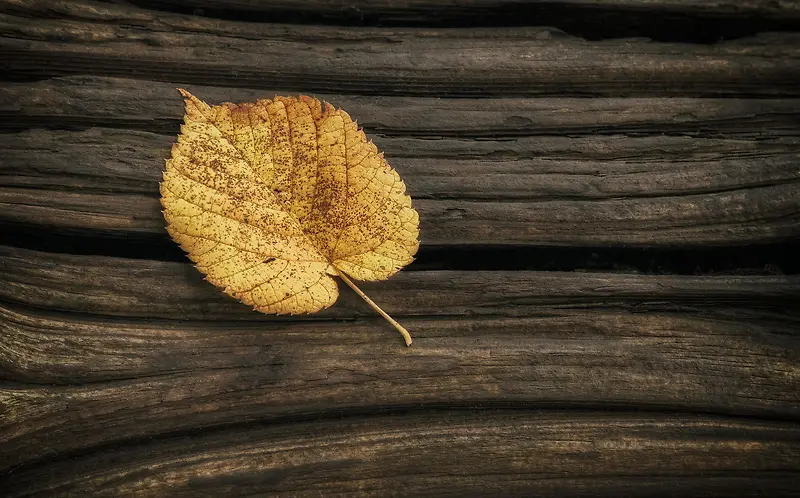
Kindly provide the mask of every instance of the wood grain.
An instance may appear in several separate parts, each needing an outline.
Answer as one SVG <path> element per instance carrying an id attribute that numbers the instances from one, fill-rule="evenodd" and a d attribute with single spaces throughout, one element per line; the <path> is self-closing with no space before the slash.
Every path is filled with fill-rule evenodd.
<path id="1" fill-rule="evenodd" d="M 160 2 L 163 6 L 182 7 L 190 9 L 207 9 L 254 12 L 297 11 L 318 15 L 379 15 L 382 20 L 396 19 L 408 22 L 418 17 L 423 19 L 445 15 L 452 17 L 479 17 L 505 10 L 516 12 L 514 8 L 542 4 L 548 7 L 563 6 L 572 8 L 591 7 L 596 10 L 607 9 L 637 9 L 643 13 L 663 11 L 688 14 L 710 13 L 716 16 L 731 15 L 752 15 L 800 17 L 800 5 L 791 1 L 777 2 L 766 0 L 744 0 L 736 2 L 721 0 L 591 0 L 417 0 L 363 0 L 343 2 L 333 2 L 321 0 L 279 0 L 266 3 L 255 0 L 167 0 Z"/>
<path id="2" fill-rule="evenodd" d="M 276 363 L 306 341 L 314 345 L 308 353 L 306 369 L 310 372 L 317 362 L 345 365 L 348 355 L 368 357 L 370 350 L 388 360 L 360 366 L 372 371 L 363 377 L 393 376 L 390 370 L 409 357 L 416 359 L 406 365 L 422 373 L 449 370 L 461 362 L 468 368 L 471 359 L 486 361 L 505 376 L 512 376 L 516 358 L 522 367 L 546 369 L 560 379 L 566 375 L 555 371 L 556 364 L 578 370 L 613 364 L 616 370 L 651 377 L 688 375 L 693 362 L 701 363 L 721 377 L 730 380 L 747 377 L 750 368 L 761 371 L 748 390 L 756 393 L 771 381 L 772 398 L 799 401 L 790 389 L 798 374 L 790 362 L 797 357 L 796 322 L 764 309 L 714 314 L 700 308 L 684 315 L 665 308 L 660 300 L 661 307 L 622 309 L 596 303 L 582 308 L 551 304 L 522 317 L 482 316 L 406 316 L 423 348 L 399 355 L 381 322 L 352 313 L 345 328 L 333 317 L 292 321 L 165 319 L 129 316 L 109 318 L 88 314 L 75 315 L 13 304 L 2 307 L 3 377 L 21 382 L 45 385 L 74 385 L 189 373 L 228 368 L 253 369 Z M 666 404 L 671 395 L 661 391 L 643 392 L 642 385 L 630 385 L 620 398 L 649 399 L 649 404 Z M 764 394 L 747 399 L 738 395 L 740 409 L 755 409 L 757 398 L 765 408 L 769 397 Z M 540 395 L 550 390 L 544 385 L 557 385 L 556 379 L 543 379 L 525 388 Z M 681 399 L 702 403 L 702 396 L 682 392 L 689 382 L 674 385 Z M 573 389 L 582 392 L 593 387 L 580 385 L 581 378 L 575 375 Z M 337 360 L 320 360 L 326 354 L 343 356 Z M 477 375 L 482 365 L 471 364 Z M 570 399 L 576 395 L 566 392 L 562 395 Z M 726 363 L 721 360 L 726 357 L 736 360 Z"/>
<path id="3" fill-rule="evenodd" d="M 162 322 L 49 316 L 2 310 L 9 322 L 4 331 L 4 350 L 20 364 L 2 369 L 13 378 L 28 383 L 23 390 L 7 384 L 0 391 L 7 422 L 0 431 L 4 466 L 21 465 L 29 461 L 120 444 L 127 440 L 232 424 L 412 409 L 425 410 L 440 407 L 516 407 L 522 410 L 554 407 L 589 410 L 627 409 L 710 413 L 793 420 L 800 414 L 796 325 L 771 325 L 766 322 L 683 318 L 666 312 L 639 316 L 616 312 L 552 311 L 541 316 L 515 319 L 481 318 L 439 320 L 413 319 L 403 321 L 415 334 L 415 347 L 401 350 L 378 321 L 358 322 L 343 327 L 341 323 L 215 324 L 186 321 Z M 25 323 L 52 326 L 33 334 Z M 37 341 L 24 347 L 14 346 L 22 338 Z"/>
<path id="4" fill-rule="evenodd" d="M 658 97 L 652 98 L 620 97 L 580 98 L 568 97 L 443 99 L 438 97 L 370 96 L 321 93 L 316 96 L 348 111 L 368 133 L 394 138 L 409 137 L 417 138 L 504 139 L 520 136 L 580 136 L 613 135 L 626 136 L 667 135 L 708 138 L 749 139 L 771 137 L 798 137 L 800 99 L 790 99 Z M 173 83 L 97 76 L 67 76 L 35 82 L 9 83 L 0 88 L 0 115 L 6 118 L 0 125 L 6 129 L 41 128 L 84 129 L 90 127 L 122 128 L 176 135 L 183 115 L 183 103 Z M 210 103 L 255 101 L 293 90 L 217 87 L 193 84 L 186 88 Z"/>
<path id="5" fill-rule="evenodd" d="M 765 488 L 774 496 L 793 496 L 800 473 L 795 456 L 800 449 L 800 434 L 794 425 L 742 420 L 678 416 L 665 419 L 645 414 L 581 415 L 557 412 L 528 414 L 437 411 L 434 415 L 424 417 L 414 413 L 266 426 L 255 424 L 230 428 L 201 435 L 182 436 L 108 449 L 99 454 L 79 455 L 44 466 L 37 466 L 10 481 L 8 496 L 48 496 L 81 493 L 88 489 L 102 495 L 144 495 L 165 493 L 174 496 L 208 496 L 233 493 L 260 494 L 266 488 L 280 495 L 332 494 L 441 496 L 530 494 L 545 496 L 650 495 L 714 495 L 761 496 Z"/>
<path id="6" fill-rule="evenodd" d="M 627 96 L 640 95 L 725 96 L 740 94 L 755 96 L 800 96 L 800 35 L 793 33 L 764 33 L 750 38 L 708 45 L 652 43 L 639 39 L 623 39 L 592 43 L 549 28 L 516 28 L 459 30 L 412 28 L 360 28 L 242 23 L 160 13 L 123 6 L 84 2 L 57 3 L 41 0 L 3 0 L 0 11 L 24 12 L 24 17 L 0 14 L 0 53 L 10 77 L 24 78 L 84 74 L 137 77 L 151 80 L 250 88 L 291 88 L 295 91 L 450 96 L 527 96 L 536 95 Z M 114 22 L 125 18 L 124 25 Z"/>
<path id="7" fill-rule="evenodd" d="M 776 276 L 708 276 L 644 275 L 617 273 L 508 271 L 405 271 L 384 282 L 363 282 L 364 290 L 386 305 L 389 314 L 401 316 L 469 316 L 484 315 L 521 316 L 543 310 L 566 307 L 585 308 L 624 308 L 632 311 L 663 308 L 680 310 L 682 306 L 733 309 L 747 303 L 754 307 L 793 312 L 800 295 L 800 277 L 796 275 Z M 188 263 L 49 253 L 0 246 L 0 275 L 6 284 L 0 288 L 0 299 L 44 308 L 109 316 L 135 316 L 157 318 L 222 320 L 293 321 L 297 319 L 252 313 L 249 308 L 221 294 L 214 287 L 203 282 L 201 274 Z M 334 317 L 375 316 L 354 294 L 343 292 L 337 305 L 310 317 Z"/>
<path id="8" fill-rule="evenodd" d="M 0 494 L 11 496 L 417 495 L 422 496 L 794 496 L 800 488 L 800 277 L 792 254 L 800 238 L 800 6 L 797 2 L 652 0 L 448 1 L 256 2 L 249 0 L 90 1 L 0 0 L 0 386 Z M 213 103 L 313 92 L 352 114 L 405 178 L 422 218 L 422 254 L 436 254 L 436 264 L 413 265 L 387 282 L 363 284 L 365 291 L 413 332 L 415 343 L 406 349 L 386 323 L 347 288 L 333 308 L 313 316 L 279 317 L 257 314 L 206 284 L 164 233 L 157 192 L 161 169 L 182 118 L 179 85 Z"/>
<path id="9" fill-rule="evenodd" d="M 4 377 L 28 384 L 25 389 L 3 388 L 2 401 L 12 421 L 0 430 L 7 465 L 116 443 L 122 438 L 135 438 L 248 421 L 379 410 L 383 407 L 457 406 L 634 407 L 795 419 L 800 413 L 797 316 L 784 313 L 800 302 L 800 280 L 796 277 L 703 277 L 537 272 L 404 272 L 388 282 L 363 287 L 415 333 L 415 346 L 404 351 L 386 337 L 392 332 L 350 293 L 344 293 L 335 308 L 304 321 L 255 314 L 201 282 L 199 275 L 186 264 L 42 253 L 6 248 L 2 257 L 3 302 L 14 302 L 4 307 L 0 370 Z M 124 426 L 135 418 L 135 427 Z"/>
<path id="10" fill-rule="evenodd" d="M 405 180 L 421 216 L 424 245 L 515 243 L 554 245 L 676 245 L 749 243 L 788 240 L 798 232 L 800 214 L 796 138 L 725 139 L 654 135 L 639 138 L 618 136 L 573 138 L 548 136 L 492 140 L 375 138 Z M 119 237 L 134 233 L 164 235 L 163 220 L 156 187 L 173 137 L 145 132 L 96 128 L 85 131 L 31 131 L 0 135 L 0 145 L 7 150 L 0 162 L 0 221 L 53 229 L 111 233 Z"/>

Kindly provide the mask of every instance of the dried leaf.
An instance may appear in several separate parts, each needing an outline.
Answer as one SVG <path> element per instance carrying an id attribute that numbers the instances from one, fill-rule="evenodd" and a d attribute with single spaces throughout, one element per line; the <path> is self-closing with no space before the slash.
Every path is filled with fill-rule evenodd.
<path id="1" fill-rule="evenodd" d="M 334 276 L 339 276 L 403 334 L 407 344 L 412 343 L 409 334 L 360 291 L 349 278 L 372 281 L 385 280 L 412 261 L 418 247 L 418 215 L 405 191 L 404 183 L 346 112 L 311 97 L 280 97 L 248 103 L 210 106 L 180 88 L 186 104 L 184 121 L 161 182 L 162 203 L 168 231 L 211 282 L 230 295 L 264 313 L 291 314 L 312 313 L 331 306 L 339 296 Z"/>

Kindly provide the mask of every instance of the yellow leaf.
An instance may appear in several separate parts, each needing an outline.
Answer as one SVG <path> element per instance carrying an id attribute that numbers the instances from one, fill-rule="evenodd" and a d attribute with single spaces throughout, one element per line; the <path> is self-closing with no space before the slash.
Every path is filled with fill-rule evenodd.
<path id="1" fill-rule="evenodd" d="M 411 262 L 418 248 L 418 215 L 405 191 L 404 183 L 346 112 L 311 97 L 280 97 L 248 103 L 210 106 L 180 88 L 185 101 L 185 119 L 163 176 L 161 200 L 169 234 L 185 250 L 208 281 L 262 313 L 293 314 L 312 313 L 331 306 L 338 299 L 338 287 L 332 276 L 340 277 L 403 334 L 407 344 L 411 344 L 409 333 L 359 290 L 351 279 L 375 281 L 386 279 Z"/>

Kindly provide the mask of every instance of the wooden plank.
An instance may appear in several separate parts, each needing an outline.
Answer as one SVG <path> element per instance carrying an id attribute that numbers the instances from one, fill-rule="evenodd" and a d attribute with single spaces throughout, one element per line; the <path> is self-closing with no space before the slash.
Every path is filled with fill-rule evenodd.
<path id="1" fill-rule="evenodd" d="M 7 476 L 6 496 L 123 495 L 256 495 L 276 493 L 280 496 L 351 494 L 367 496 L 450 496 L 483 495 L 591 496 L 604 495 L 666 496 L 664 490 L 683 496 L 716 495 L 761 496 L 766 488 L 772 496 L 794 496 L 799 475 L 800 435 L 796 425 L 692 416 L 661 417 L 650 414 L 596 414 L 580 416 L 565 413 L 467 412 L 439 411 L 432 414 L 399 414 L 286 425 L 233 427 L 201 435 L 194 434 L 107 449 L 97 454 L 76 455 L 45 465 L 22 467 Z"/>
<path id="2" fill-rule="evenodd" d="M 364 285 L 369 294 L 413 331 L 416 341 L 410 349 L 347 288 L 333 309 L 308 317 L 273 317 L 254 313 L 207 285 L 189 263 L 61 254 L 0 245 L 0 489 L 10 496 L 259 494 L 566 495 L 793 495 L 800 480 L 800 337 L 800 275 L 653 275 L 588 272 L 405 271 L 387 282 Z M 174 86 L 185 86 L 213 103 L 312 90 L 357 116 L 406 179 L 423 218 L 423 244 L 446 255 L 479 250 L 486 244 L 519 244 L 515 251 L 547 252 L 532 245 L 614 248 L 659 246 L 655 252 L 690 245 L 693 258 L 711 246 L 795 241 L 800 231 L 799 150 L 800 33 L 768 33 L 734 41 L 729 38 L 784 26 L 796 32 L 799 7 L 792 2 L 627 0 L 532 2 L 532 9 L 568 12 L 571 35 L 549 28 L 436 29 L 303 26 L 290 16 L 315 8 L 285 0 L 257 9 L 268 23 L 243 22 L 248 0 L 225 0 L 198 17 L 169 13 L 207 0 L 126 3 L 0 0 L 0 59 L 10 83 L 0 88 L 0 224 L 8 244 L 51 248 L 75 233 L 81 250 L 116 253 L 133 237 L 156 243 L 143 257 L 174 258 L 157 252 L 168 245 L 157 201 L 159 172 L 182 115 Z M 367 24 L 387 15 L 436 26 L 438 11 L 465 20 L 497 5 L 489 0 L 399 2 L 363 1 Z M 698 27 L 709 26 L 709 45 L 624 39 L 625 33 L 658 37 L 654 15 L 698 21 L 666 39 L 696 40 Z M 642 21 L 641 29 L 609 27 L 615 40 L 587 41 L 580 33 L 604 36 L 599 26 L 607 20 Z M 110 235 L 115 242 L 95 251 L 87 246 Z M 511 1 L 500 17 L 529 8 Z M 220 5 L 243 9 L 223 16 Z"/>
<path id="3" fill-rule="evenodd" d="M 794 151 L 799 100 L 645 99 L 487 99 L 451 100 L 392 97 L 360 97 L 332 96 L 375 131 L 387 135 L 374 137 L 403 175 L 423 214 L 423 244 L 469 244 L 493 242 L 579 245 L 584 244 L 674 244 L 759 242 L 786 238 L 797 232 L 796 183 L 798 154 Z M 34 131 L 0 136 L 0 141 L 6 152 L 0 163 L 5 222 L 37 225 L 46 228 L 100 230 L 125 233 L 163 233 L 159 206 L 153 197 L 171 139 L 165 136 L 116 130 L 97 129 L 78 133 Z M 103 78 L 68 78 L 31 85 L 5 87 L 1 97 L 11 124 L 27 118 L 30 123 L 89 124 L 98 122 L 113 126 L 150 128 L 156 123 L 175 134 L 182 110 L 170 84 Z M 260 91 L 190 87 L 219 101 L 256 98 Z M 423 127 L 413 131 L 418 115 L 427 109 L 434 114 Z M 473 140 L 481 129 L 502 137 L 498 140 Z M 713 137 L 722 133 L 734 139 L 682 137 L 696 133 Z M 53 189 L 54 183 L 59 190 L 41 196 L 41 189 Z M 450 220 L 446 225 L 434 221 L 437 217 Z"/>
<path id="4" fill-rule="evenodd" d="M 421 216 L 422 243 L 427 245 L 500 244 L 589 245 L 676 245 L 755 243 L 795 238 L 800 223 L 798 154 L 786 145 L 796 143 L 797 138 L 734 140 L 663 136 L 575 138 L 544 136 L 518 137 L 503 141 L 395 138 L 376 138 L 405 180 Z M 51 229 L 111 232 L 118 236 L 164 233 L 157 186 L 172 137 L 128 130 L 96 129 L 81 132 L 33 131 L 0 135 L 0 145 L 6 150 L 0 162 L 0 220 Z"/>
<path id="5" fill-rule="evenodd" d="M 9 76 L 23 78 L 81 74 L 134 77 L 169 82 L 260 88 L 291 88 L 295 90 L 335 93 L 427 95 L 600 95 L 799 96 L 800 90 L 800 35 L 793 33 L 768 33 L 742 40 L 705 45 L 651 42 L 639 39 L 624 39 L 590 43 L 549 28 L 494 28 L 459 30 L 412 28 L 357 28 L 243 23 L 184 16 L 114 5 L 83 2 L 56 4 L 43 0 L 5 0 L 0 9 L 23 14 L 19 16 L 3 14 L 0 20 L 0 53 Z M 113 21 L 125 18 L 124 26 Z"/>
<path id="6" fill-rule="evenodd" d="M 399 316 L 519 316 L 566 307 L 607 309 L 611 308 L 644 311 L 650 309 L 715 309 L 733 313 L 744 306 L 792 312 L 800 297 L 800 276 L 712 276 L 644 275 L 617 273 L 506 271 L 404 271 L 384 282 L 364 282 L 362 288 L 378 302 L 385 304 L 386 312 Z M 0 289 L 0 299 L 36 307 L 109 316 L 130 316 L 179 319 L 284 321 L 288 318 L 255 313 L 202 280 L 202 275 L 188 263 L 50 253 L 0 246 L 0 277 L 5 283 Z M 310 316 L 318 318 L 351 318 L 375 315 L 355 294 L 345 290 L 334 307 Z"/>
<path id="7" fill-rule="evenodd" d="M 131 317 L 113 318 L 92 314 L 71 315 L 29 307 L 0 306 L 3 356 L 0 360 L 2 377 L 13 382 L 54 385 L 81 384 L 209 371 L 226 368 L 249 369 L 282 364 L 284 372 L 313 370 L 315 365 L 334 371 L 353 358 L 370 354 L 382 359 L 361 366 L 363 378 L 391 378 L 399 354 L 406 373 L 447 371 L 447 375 L 465 375 L 469 369 L 494 369 L 494 382 L 522 375 L 516 367 L 547 369 L 561 365 L 566 370 L 525 390 L 540 396 L 561 381 L 570 385 L 570 399 L 578 392 L 597 388 L 598 384 L 580 387 L 580 376 L 567 376 L 566 369 L 598 368 L 607 382 L 611 371 L 655 381 L 661 373 L 674 378 L 676 392 L 657 390 L 645 395 L 625 388 L 615 396 L 621 398 L 645 398 L 649 404 L 665 404 L 670 395 L 720 409 L 728 404 L 685 393 L 693 369 L 713 373 L 737 386 L 752 375 L 749 390 L 762 405 L 768 399 L 800 400 L 791 394 L 791 384 L 798 374 L 789 364 L 797 358 L 795 324 L 789 317 L 769 316 L 768 312 L 751 311 L 751 316 L 711 318 L 698 310 L 682 315 L 666 310 L 573 309 L 558 305 L 513 319 L 490 316 L 419 318 L 409 319 L 423 350 L 401 355 L 380 322 L 352 318 L 347 321 L 298 319 L 269 324 L 251 321 L 143 320 Z M 734 396 L 744 409 L 752 404 L 741 395 Z M 296 350 L 304 350 L 302 357 L 293 357 Z M 409 378 L 409 388 L 419 381 Z"/>
<path id="8" fill-rule="evenodd" d="M 386 283 L 364 285 L 366 291 L 415 333 L 415 347 L 405 348 L 387 336 L 393 332 L 349 292 L 329 311 L 309 318 L 280 319 L 251 312 L 206 284 L 187 264 L 54 254 L 5 247 L 0 258 L 1 298 L 3 305 L 0 373 L 12 383 L 0 387 L 0 401 L 10 416 L 0 428 L 1 461 L 7 466 L 119 444 L 127 440 L 248 422 L 361 413 L 374 407 L 491 406 L 666 409 L 794 419 L 800 417 L 797 318 L 800 283 L 799 277 L 696 277 L 544 272 L 403 272 Z"/>
<path id="9" fill-rule="evenodd" d="M 694 331 L 669 328 L 686 322 L 668 320 L 657 330 L 642 331 L 642 321 L 599 316 L 598 326 L 587 325 L 591 316 L 566 317 L 564 328 L 550 326 L 556 321 L 527 319 L 505 324 L 489 320 L 458 321 L 422 327 L 440 334 L 408 349 L 360 326 L 355 332 L 321 326 L 303 331 L 287 325 L 284 339 L 274 330 L 243 326 L 243 332 L 182 326 L 177 332 L 192 339 L 182 351 L 199 363 L 212 358 L 214 353 L 189 349 L 206 331 L 217 335 L 216 343 L 204 342 L 210 352 L 217 348 L 219 358 L 229 350 L 224 366 L 191 368 L 173 373 L 69 386 L 44 385 L 4 386 L 0 394 L 10 416 L 0 428 L 3 468 L 65 452 L 85 451 L 96 445 L 108 446 L 130 438 L 143 438 L 206 427 L 243 423 L 254 420 L 272 421 L 389 409 L 482 406 L 558 407 L 579 410 L 635 409 L 702 412 L 798 420 L 800 404 L 795 388 L 798 379 L 796 339 L 791 343 L 773 329 L 761 338 L 758 327 L 755 335 L 717 337 L 714 332 L 726 332 L 726 324 L 706 325 L 696 322 Z M 162 327 L 131 324 L 114 333 L 138 331 L 138 341 L 148 340 L 144 333 L 153 333 L 156 343 L 171 339 L 165 331 L 180 325 Z M 477 327 L 485 331 L 482 336 L 462 337 L 451 334 Z M 171 349 L 161 358 L 154 349 L 151 359 L 166 365 Z M 223 346 L 222 333 L 229 334 L 231 345 Z M 367 339 L 358 343 L 346 342 L 352 336 Z M 740 328 L 739 333 L 754 333 Z"/>
<path id="10" fill-rule="evenodd" d="M 371 407 L 500 406 L 565 407 L 590 410 L 630 407 L 794 419 L 800 418 L 800 397 L 795 389 L 799 378 L 796 321 L 780 323 L 766 313 L 722 319 L 662 312 L 632 313 L 609 310 L 552 309 L 513 319 L 491 317 L 411 318 L 403 321 L 415 333 L 415 345 L 406 350 L 379 321 L 253 323 L 225 321 L 214 323 L 189 320 L 160 321 L 73 315 L 3 307 L 2 372 L 14 384 L 3 386 L 3 401 L 13 415 L 0 430 L 6 464 L 112 443 L 126 437 L 142 437 L 205 426 L 363 410 Z M 119 433 L 126 417 L 136 417 L 136 426 Z"/>
<path id="11" fill-rule="evenodd" d="M 650 11 L 689 15 L 708 14 L 719 16 L 733 15 L 740 16 L 763 16 L 795 19 L 800 18 L 800 4 L 793 2 L 776 2 L 768 0 L 745 0 L 734 2 L 722 0 L 538 0 L 364 0 L 341 2 L 332 2 L 324 0 L 279 0 L 266 3 L 258 0 L 164 0 L 157 3 L 147 1 L 153 8 L 176 7 L 196 10 L 201 16 L 206 8 L 216 11 L 269 13 L 300 12 L 310 15 L 323 15 L 343 17 L 376 16 L 385 21 L 419 21 L 434 19 L 477 18 L 489 15 L 496 17 L 504 11 L 517 14 L 523 8 L 533 9 L 540 5 L 551 9 L 560 7 L 576 9 L 590 7 L 592 11 L 609 10 L 617 12 L 629 9 L 645 13 Z M 506 19 L 513 23 L 514 19 Z"/>
<path id="12" fill-rule="evenodd" d="M 443 99 L 436 97 L 358 96 L 343 94 L 317 94 L 316 96 L 346 110 L 370 134 L 377 134 L 390 138 L 411 137 L 433 139 L 444 137 L 506 139 L 519 136 L 568 136 L 573 139 L 586 135 L 672 135 L 705 138 L 759 138 L 797 137 L 800 99 L 726 99 L 681 97 L 669 98 L 572 98 L 568 97 Z M 177 134 L 183 113 L 183 102 L 172 83 L 130 79 L 89 76 L 72 76 L 25 83 L 5 83 L 0 89 L 0 127 L 17 130 L 25 127 L 75 129 L 98 127 L 134 129 L 173 135 Z M 247 102 L 295 91 L 291 90 L 212 87 L 192 84 L 185 87 L 208 103 Z"/>

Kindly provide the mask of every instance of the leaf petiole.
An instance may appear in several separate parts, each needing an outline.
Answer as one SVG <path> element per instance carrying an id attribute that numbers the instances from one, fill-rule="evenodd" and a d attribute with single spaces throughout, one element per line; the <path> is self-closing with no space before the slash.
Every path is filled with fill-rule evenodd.
<path id="1" fill-rule="evenodd" d="M 365 294 L 340 270 L 334 266 L 340 278 L 352 289 L 369 305 L 382 316 L 400 332 L 404 339 L 407 346 L 411 346 L 412 340 L 408 331 L 395 320 L 385 312 L 373 301 Z"/>

